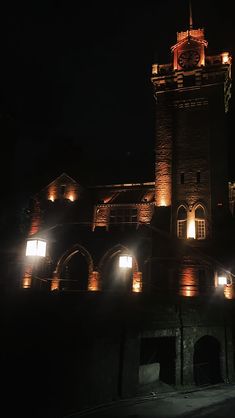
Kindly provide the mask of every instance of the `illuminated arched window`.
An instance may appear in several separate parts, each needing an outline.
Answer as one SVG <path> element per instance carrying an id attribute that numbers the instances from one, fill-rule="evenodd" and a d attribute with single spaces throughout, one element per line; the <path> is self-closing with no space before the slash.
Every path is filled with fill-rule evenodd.
<path id="1" fill-rule="evenodd" d="M 196 239 L 205 239 L 206 237 L 206 233 L 205 216 L 205 212 L 202 206 L 198 206 L 195 211 L 195 225 Z"/>
<path id="2" fill-rule="evenodd" d="M 184 206 L 180 206 L 178 210 L 177 217 L 177 237 L 183 239 L 187 237 L 187 212 Z"/>

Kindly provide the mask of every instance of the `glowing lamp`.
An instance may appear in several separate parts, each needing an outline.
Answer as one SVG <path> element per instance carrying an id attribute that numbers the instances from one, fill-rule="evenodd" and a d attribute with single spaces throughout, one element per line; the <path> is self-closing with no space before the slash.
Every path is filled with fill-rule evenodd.
<path id="1" fill-rule="evenodd" d="M 27 241 L 26 248 L 26 256 L 43 257 L 45 257 L 46 253 L 46 242 L 45 240 L 37 239 L 31 239 Z"/>
<path id="2" fill-rule="evenodd" d="M 132 268 L 132 257 L 127 255 L 121 255 L 123 256 L 119 256 L 119 267 L 122 268 Z"/>
<path id="3" fill-rule="evenodd" d="M 68 198 L 72 203 L 74 200 L 74 195 L 70 194 Z"/>
<path id="4" fill-rule="evenodd" d="M 48 199 L 53 202 L 54 202 L 55 199 L 53 195 L 50 195 Z"/>
<path id="5" fill-rule="evenodd" d="M 227 277 L 225 276 L 218 276 L 218 285 L 221 286 L 227 285 Z"/>

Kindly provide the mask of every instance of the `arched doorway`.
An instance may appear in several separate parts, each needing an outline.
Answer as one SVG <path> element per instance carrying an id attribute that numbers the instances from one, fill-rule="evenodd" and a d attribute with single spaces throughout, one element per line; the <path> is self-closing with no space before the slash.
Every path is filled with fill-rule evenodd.
<path id="1" fill-rule="evenodd" d="M 102 279 L 102 290 L 123 291 L 133 291 L 133 278 L 136 273 L 139 272 L 138 267 L 137 260 L 129 249 L 121 245 L 116 245 L 116 246 L 107 251 L 101 260 L 99 264 L 99 270 L 101 271 Z M 131 265 L 126 268 L 120 265 L 120 257 L 129 258 L 131 259 Z"/>
<path id="2" fill-rule="evenodd" d="M 201 385 L 214 384 L 222 382 L 221 374 L 220 355 L 220 345 L 219 341 L 215 338 L 211 336 L 206 335 L 201 338 L 195 343 L 194 350 L 193 362 L 194 370 L 194 380 L 196 385 Z"/>
<path id="3" fill-rule="evenodd" d="M 119 265 L 119 257 L 121 253 L 117 252 L 117 253 L 112 254 L 106 262 L 103 269 L 103 290 L 111 290 L 120 291 L 124 290 L 131 291 L 132 287 L 132 281 L 133 273 L 132 268 L 128 269 L 121 269 Z"/>
<path id="4" fill-rule="evenodd" d="M 87 290 L 88 286 L 88 266 L 85 258 L 81 252 L 76 252 L 72 257 L 67 260 L 62 267 L 61 271 L 60 280 L 60 286 L 61 290 Z"/>

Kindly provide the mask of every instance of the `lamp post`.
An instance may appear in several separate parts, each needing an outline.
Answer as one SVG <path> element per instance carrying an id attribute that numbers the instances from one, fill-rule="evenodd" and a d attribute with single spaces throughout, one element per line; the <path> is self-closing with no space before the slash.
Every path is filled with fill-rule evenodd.
<path id="1" fill-rule="evenodd" d="M 124 384 L 125 376 L 124 378 L 125 364 L 125 354 L 127 334 L 127 327 L 126 322 L 127 318 L 125 314 L 126 310 L 122 311 L 121 319 L 120 340 L 119 366 L 119 376 L 118 381 L 119 395 L 123 397 L 124 389 Z M 119 267 L 122 273 L 122 277 L 123 281 L 122 286 L 125 290 L 128 284 L 130 270 L 132 269 L 132 257 L 128 254 L 121 254 L 119 257 Z M 125 303 L 124 306 L 126 308 Z"/>
<path id="2" fill-rule="evenodd" d="M 228 276 L 226 274 L 222 273 L 223 274 L 219 274 L 217 280 L 217 284 L 220 290 L 220 296 L 223 297 L 222 302 L 223 325 L 224 327 L 224 344 L 225 364 L 225 375 L 224 377 L 225 383 L 229 383 L 229 377 L 228 356 L 228 352 L 227 331 L 226 311 L 225 296 L 225 289 L 229 282 Z"/>

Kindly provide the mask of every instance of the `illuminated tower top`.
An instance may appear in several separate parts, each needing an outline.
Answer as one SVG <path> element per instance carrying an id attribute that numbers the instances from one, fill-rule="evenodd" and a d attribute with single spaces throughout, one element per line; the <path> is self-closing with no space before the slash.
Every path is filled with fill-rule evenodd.
<path id="1" fill-rule="evenodd" d="M 202 87 L 209 84 L 220 83 L 224 84 L 224 91 L 225 111 L 228 112 L 228 105 L 231 94 L 231 67 L 232 59 L 229 52 L 223 52 L 219 54 L 211 56 L 206 55 L 206 50 L 208 43 L 205 37 L 203 28 L 194 29 L 192 16 L 191 1 L 190 8 L 189 29 L 185 31 L 177 32 L 177 42 L 171 47 L 172 59 L 171 63 L 165 64 L 158 64 L 154 63 L 152 66 L 152 75 L 151 80 L 154 86 L 156 99 L 159 93 L 176 90 L 195 87 Z"/>

